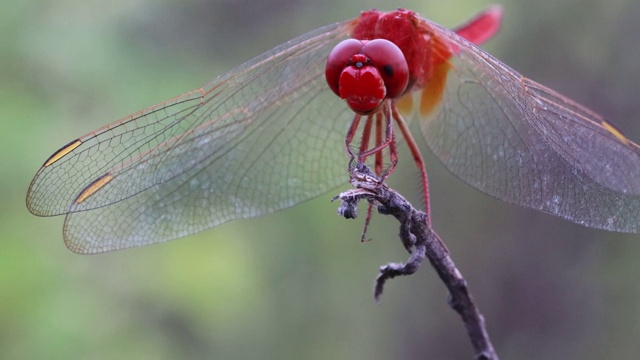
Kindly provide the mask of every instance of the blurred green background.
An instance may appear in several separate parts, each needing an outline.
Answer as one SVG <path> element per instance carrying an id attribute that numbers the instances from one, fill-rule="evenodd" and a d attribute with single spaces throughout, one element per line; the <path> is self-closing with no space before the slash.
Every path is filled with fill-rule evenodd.
<path id="1" fill-rule="evenodd" d="M 470 359 L 472 352 L 459 317 L 446 306 L 446 290 L 427 263 L 415 276 L 390 281 L 379 305 L 372 300 L 373 281 L 381 264 L 407 259 L 397 236 L 396 222 L 376 215 L 368 235 L 375 241 L 359 243 L 362 220 L 346 221 L 336 215 L 337 204 L 328 202 L 339 190 L 293 208 L 262 218 L 234 222 L 179 241 L 96 256 L 80 256 L 67 251 L 61 237 L 62 218 L 38 218 L 29 214 L 23 202 L 29 182 L 42 162 L 63 144 L 99 126 L 199 86 L 228 69 L 295 36 L 330 23 L 357 16 L 361 9 L 407 7 L 438 23 L 454 28 L 491 2 L 485 1 L 401 1 L 229 0 L 4 1 L 0 22 L 0 359 L 188 359 L 195 358 L 230 359 Z M 640 358 L 640 236 L 610 233 L 584 228 L 553 217 L 496 201 L 458 181 L 423 146 L 431 181 L 433 221 L 465 277 L 484 316 L 498 353 L 505 359 L 631 359 Z M 639 63 L 640 56 L 640 3 L 634 0 L 561 0 L 553 2 L 506 0 L 504 30 L 484 48 L 526 75 L 585 104 L 610 119 L 631 138 L 640 141 Z M 419 204 L 419 179 L 410 161 L 403 160 L 392 185 Z"/>

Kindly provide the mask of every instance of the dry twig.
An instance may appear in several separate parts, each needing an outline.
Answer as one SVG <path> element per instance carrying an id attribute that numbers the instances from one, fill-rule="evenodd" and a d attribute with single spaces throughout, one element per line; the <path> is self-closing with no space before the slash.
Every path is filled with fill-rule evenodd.
<path id="1" fill-rule="evenodd" d="M 359 201 L 364 199 L 378 208 L 379 213 L 394 216 L 400 223 L 400 237 L 404 246 L 411 255 L 406 263 L 389 263 L 381 267 L 376 282 L 374 296 L 378 302 L 386 281 L 398 276 L 410 275 L 416 272 L 426 256 L 449 291 L 448 304 L 461 316 L 475 352 L 475 359 L 498 360 L 497 356 L 489 338 L 483 317 L 474 303 L 466 282 L 456 267 L 446 247 L 432 228 L 428 226 L 427 218 L 428 214 L 417 210 L 403 197 L 385 184 L 381 184 L 376 177 L 366 166 L 360 165 L 352 171 L 351 183 L 355 188 L 342 193 L 334 198 L 342 201 L 338 212 L 346 218 L 355 218 L 357 214 L 357 205 Z"/>

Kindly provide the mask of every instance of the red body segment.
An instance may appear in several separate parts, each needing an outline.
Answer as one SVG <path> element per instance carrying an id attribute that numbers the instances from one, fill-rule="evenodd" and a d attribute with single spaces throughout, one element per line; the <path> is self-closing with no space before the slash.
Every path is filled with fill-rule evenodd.
<path id="1" fill-rule="evenodd" d="M 413 11 L 400 9 L 396 11 L 387 13 L 377 10 L 363 11 L 352 33 L 352 38 L 362 40 L 385 39 L 397 45 L 404 55 L 409 69 L 409 81 L 406 91 L 410 91 L 414 85 L 421 86 L 425 78 L 430 72 L 432 66 L 431 62 L 432 47 L 430 43 L 432 35 L 426 24 L 421 23 Z"/>
<path id="2" fill-rule="evenodd" d="M 502 8 L 498 6 L 493 6 L 482 12 L 464 24 L 455 29 L 456 33 L 474 44 L 481 44 L 485 42 L 495 35 L 499 31 L 502 17 Z"/>
<path id="3" fill-rule="evenodd" d="M 364 163 L 369 156 L 375 155 L 374 166 L 375 171 L 382 181 L 393 172 L 397 160 L 393 123 L 397 124 L 406 140 L 415 162 L 421 173 L 426 212 L 429 213 L 429 189 L 425 165 L 418 147 L 398 109 L 406 110 L 413 109 L 413 92 L 421 91 L 419 111 L 421 116 L 427 116 L 440 104 L 445 90 L 447 75 L 451 67 L 449 60 L 458 49 L 412 11 L 399 9 L 388 13 L 376 10 L 364 11 L 356 21 L 352 34 L 353 39 L 360 40 L 364 44 L 387 40 L 396 45 L 395 50 L 400 51 L 408 70 L 406 87 L 400 92 L 387 92 L 385 98 L 378 100 L 381 94 L 378 87 L 382 84 L 389 85 L 390 81 L 374 81 L 377 72 L 367 72 L 358 77 L 361 70 L 355 70 L 350 67 L 354 61 L 349 62 L 340 70 L 340 65 L 345 62 L 337 57 L 344 56 L 349 48 L 351 52 L 357 48 L 355 40 L 347 40 L 337 46 L 329 56 L 326 73 L 330 87 L 343 99 L 356 114 L 347 134 L 346 150 L 351 158 L 351 162 Z M 458 30 L 459 34 L 476 43 L 487 40 L 497 32 L 501 19 L 501 8 L 493 7 L 477 16 Z M 367 115 L 358 154 L 353 153 L 350 148 L 351 141 L 355 136 L 360 120 L 360 115 Z M 372 122 L 376 122 L 375 145 L 368 150 Z M 382 152 L 388 148 L 391 164 L 384 169 Z M 332 78 L 339 71 L 343 74 L 338 82 Z M 385 140 L 382 135 L 382 121 L 386 122 Z M 376 58 L 391 57 L 391 51 Z M 334 90 L 337 83 L 338 91 Z"/>
<path id="4" fill-rule="evenodd" d="M 424 115 L 428 114 L 440 101 L 446 80 L 448 69 L 447 61 L 456 51 L 455 47 L 437 33 L 413 11 L 399 9 L 392 12 L 382 12 L 378 10 L 370 10 L 362 13 L 352 33 L 352 38 L 361 40 L 386 39 L 397 45 L 404 55 L 409 69 L 409 81 L 406 89 L 407 93 L 417 89 L 424 89 L 421 101 L 420 112 Z M 480 44 L 486 41 L 496 34 L 500 26 L 502 15 L 501 7 L 491 7 L 455 30 L 457 34 L 475 44 Z"/>

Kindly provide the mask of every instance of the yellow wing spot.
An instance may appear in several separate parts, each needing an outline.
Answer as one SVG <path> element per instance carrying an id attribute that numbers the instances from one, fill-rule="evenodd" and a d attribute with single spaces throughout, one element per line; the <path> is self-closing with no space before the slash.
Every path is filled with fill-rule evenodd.
<path id="1" fill-rule="evenodd" d="M 101 189 L 113 179 L 113 175 L 107 173 L 94 181 L 82 190 L 82 192 L 78 195 L 74 201 L 74 204 L 79 204 L 81 203 Z"/>
<path id="2" fill-rule="evenodd" d="M 606 122 L 607 121 L 602 121 L 601 124 L 607 131 L 613 135 L 623 143 L 626 145 L 628 145 L 632 142 L 628 139 L 618 130 L 612 125 Z"/>
<path id="3" fill-rule="evenodd" d="M 49 157 L 43 166 L 45 167 L 49 166 L 59 160 L 70 152 L 72 151 L 80 145 L 83 143 L 78 139 L 77 139 L 73 141 L 64 146 Z"/>

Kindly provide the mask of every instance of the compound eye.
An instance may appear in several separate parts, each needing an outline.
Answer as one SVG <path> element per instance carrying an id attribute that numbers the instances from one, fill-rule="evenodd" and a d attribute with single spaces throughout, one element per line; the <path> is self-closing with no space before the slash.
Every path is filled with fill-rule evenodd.
<path id="1" fill-rule="evenodd" d="M 336 95 L 340 96 L 339 83 L 340 76 L 345 67 L 351 64 L 351 60 L 352 56 L 361 53 L 364 45 L 361 41 L 354 39 L 349 39 L 341 42 L 332 50 L 328 57 L 325 72 L 326 80 L 329 86 Z"/>
<path id="2" fill-rule="evenodd" d="M 408 66 L 404 55 L 398 46 L 392 42 L 384 39 L 377 39 L 366 42 L 361 50 L 364 55 L 371 60 L 371 64 L 377 68 L 383 79 L 387 92 L 386 96 L 389 98 L 396 98 L 403 94 L 408 84 L 409 74 Z"/>

